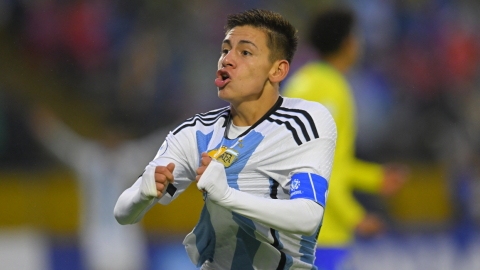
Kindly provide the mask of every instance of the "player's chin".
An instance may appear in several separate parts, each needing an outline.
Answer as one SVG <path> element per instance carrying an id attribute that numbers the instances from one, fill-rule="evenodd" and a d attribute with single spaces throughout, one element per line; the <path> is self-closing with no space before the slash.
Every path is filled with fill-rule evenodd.
<path id="1" fill-rule="evenodd" d="M 230 91 L 225 87 L 222 88 L 218 88 L 218 97 L 223 100 L 227 102 L 229 102 L 233 99 L 232 98 Z"/>
<path id="2" fill-rule="evenodd" d="M 227 84 L 222 87 L 217 87 L 217 89 L 219 93 L 220 96 L 220 92 L 228 92 L 226 91 L 228 88 L 228 84 Z"/>

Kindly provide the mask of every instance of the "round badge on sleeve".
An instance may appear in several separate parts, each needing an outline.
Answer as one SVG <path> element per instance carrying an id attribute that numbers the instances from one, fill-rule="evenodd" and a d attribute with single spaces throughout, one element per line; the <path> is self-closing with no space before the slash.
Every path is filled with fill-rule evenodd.
<path id="1" fill-rule="evenodd" d="M 161 146 L 156 156 L 157 157 L 161 156 L 165 153 L 168 148 L 168 142 L 166 139 Z"/>

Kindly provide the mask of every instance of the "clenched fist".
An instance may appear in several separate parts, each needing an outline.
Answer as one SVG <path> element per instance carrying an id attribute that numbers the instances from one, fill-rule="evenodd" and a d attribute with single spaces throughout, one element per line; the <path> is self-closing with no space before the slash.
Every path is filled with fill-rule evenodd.
<path id="1" fill-rule="evenodd" d="M 162 166 L 152 167 L 147 168 L 142 177 L 141 187 L 141 191 L 142 195 L 148 198 L 156 197 L 157 198 L 161 198 L 165 191 L 169 183 L 173 184 L 174 180 L 173 173 L 175 167 L 175 163 L 170 163 L 166 166 Z"/>
<path id="2" fill-rule="evenodd" d="M 201 155 L 201 165 L 196 171 L 197 174 L 196 179 L 197 183 L 202 175 L 205 171 L 208 166 L 212 160 L 212 159 L 207 153 L 203 152 Z"/>
<path id="3" fill-rule="evenodd" d="M 164 166 L 157 166 L 155 169 L 155 182 L 157 194 L 157 198 L 161 198 L 161 197 L 169 183 L 173 184 L 174 182 L 173 172 L 175 167 L 175 163 L 169 163 L 166 167 Z"/>
<path id="4" fill-rule="evenodd" d="M 201 153 L 201 166 L 196 170 L 197 174 L 196 178 L 197 182 L 197 188 L 203 192 L 207 192 L 207 197 L 213 201 L 218 203 L 224 200 L 229 197 L 231 193 L 231 189 L 228 185 L 226 174 L 223 164 L 217 161 L 212 159 L 207 153 Z"/>

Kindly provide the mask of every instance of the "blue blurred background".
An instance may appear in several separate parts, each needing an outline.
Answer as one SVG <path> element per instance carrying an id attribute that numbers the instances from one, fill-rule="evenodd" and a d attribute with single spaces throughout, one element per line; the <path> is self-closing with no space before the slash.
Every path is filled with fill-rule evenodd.
<path id="1" fill-rule="evenodd" d="M 306 28 L 310 18 L 327 5 L 347 3 L 356 11 L 364 39 L 362 60 L 349 75 L 358 106 L 357 154 L 363 159 L 379 162 L 401 162 L 410 165 L 410 179 L 399 194 L 388 200 L 358 194 L 367 209 L 380 213 L 388 221 L 389 231 L 372 239 L 358 239 L 354 247 L 353 265 L 358 269 L 480 269 L 480 119 L 480 2 L 476 0 L 401 0 L 315 1 L 258 0 L 232 1 L 210 0 L 63 0 L 0 0 L 0 269 L 87 269 L 86 252 L 82 247 L 88 213 L 116 201 L 97 202 L 85 182 L 94 168 L 83 170 L 73 154 L 94 145 L 93 149 L 106 149 L 97 163 L 121 154 L 112 150 L 118 147 L 144 149 L 138 156 L 126 155 L 122 161 L 131 171 L 126 182 L 117 183 L 123 190 L 132 184 L 159 148 L 167 132 L 194 114 L 227 105 L 217 98 L 214 80 L 227 15 L 255 7 L 278 11 L 299 29 L 300 43 L 290 73 L 317 56 L 306 43 Z M 184 237 L 196 225 L 203 202 L 200 193 L 192 186 L 169 207 L 157 205 L 149 212 L 141 223 L 146 256 L 143 260 L 147 269 L 194 269 L 181 243 Z M 68 150 L 65 156 L 47 144 L 64 140 L 62 135 L 74 137 L 80 148 Z M 46 141 L 45 136 L 60 126 L 67 130 Z M 104 215 L 113 220 L 113 208 Z M 107 240 L 102 244 L 117 245 Z M 77 158 L 90 160 L 89 155 Z"/>

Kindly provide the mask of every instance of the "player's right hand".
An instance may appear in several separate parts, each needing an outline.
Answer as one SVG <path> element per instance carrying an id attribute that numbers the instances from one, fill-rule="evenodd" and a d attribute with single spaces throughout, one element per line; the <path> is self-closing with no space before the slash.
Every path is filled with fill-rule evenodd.
<path id="1" fill-rule="evenodd" d="M 381 234 L 385 229 L 385 224 L 383 220 L 377 215 L 372 213 L 367 213 L 361 222 L 357 225 L 356 230 L 357 235 L 361 237 L 368 238 Z"/>
<path id="2" fill-rule="evenodd" d="M 165 191 L 169 183 L 173 184 L 174 180 L 173 173 L 175 167 L 175 163 L 170 163 L 166 166 L 158 166 L 155 168 L 155 172 L 154 176 L 156 189 L 157 193 L 157 198 L 161 198 Z"/>
<path id="3" fill-rule="evenodd" d="M 387 164 L 383 166 L 384 172 L 384 176 L 382 185 L 379 193 L 385 197 L 391 197 L 399 192 L 401 188 L 405 185 L 409 175 L 409 169 L 405 165 L 392 163 L 391 164 Z"/>

